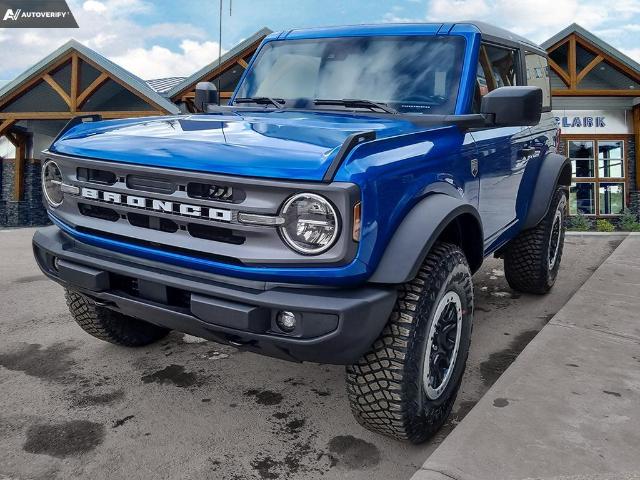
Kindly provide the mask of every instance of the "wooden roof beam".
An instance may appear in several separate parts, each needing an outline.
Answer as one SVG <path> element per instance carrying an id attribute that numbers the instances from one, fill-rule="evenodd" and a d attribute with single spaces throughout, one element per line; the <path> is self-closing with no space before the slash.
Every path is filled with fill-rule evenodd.
<path id="1" fill-rule="evenodd" d="M 565 97 L 578 96 L 597 96 L 632 97 L 637 97 L 640 91 L 631 89 L 627 90 L 615 90 L 609 89 L 605 90 L 589 89 L 552 89 L 552 96 L 561 96 Z"/>
<path id="2" fill-rule="evenodd" d="M 551 68 L 561 79 L 567 86 L 568 87 L 570 87 L 570 83 L 571 81 L 568 73 L 563 69 L 554 61 L 549 57 L 548 59 L 548 63 Z"/>
<path id="3" fill-rule="evenodd" d="M 109 75 L 103 72 L 81 93 L 78 96 L 76 102 L 76 109 L 80 109 L 87 99 L 92 94 L 109 79 Z"/>
<path id="4" fill-rule="evenodd" d="M 16 121 L 15 119 L 8 119 L 10 118 L 3 120 L 0 124 L 0 136 L 3 136 L 13 125 Z"/>
<path id="5" fill-rule="evenodd" d="M 577 76 L 576 81 L 577 84 L 581 84 L 580 83 L 590 71 L 594 68 L 601 62 L 605 59 L 602 55 L 598 55 L 581 70 Z"/>
<path id="6" fill-rule="evenodd" d="M 71 107 L 71 98 L 59 84 L 47 73 L 42 76 L 43 80 L 52 87 L 52 88 L 65 102 L 70 109 Z"/>

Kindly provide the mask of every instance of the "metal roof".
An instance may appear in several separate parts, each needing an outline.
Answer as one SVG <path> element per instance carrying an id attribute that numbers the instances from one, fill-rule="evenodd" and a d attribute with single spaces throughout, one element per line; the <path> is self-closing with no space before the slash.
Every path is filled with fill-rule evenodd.
<path id="1" fill-rule="evenodd" d="M 18 76 L 0 88 L 0 101 L 4 97 L 9 94 L 25 82 L 42 72 L 62 56 L 73 50 L 75 50 L 90 60 L 94 62 L 110 74 L 124 82 L 135 91 L 152 101 L 170 113 L 176 114 L 180 113 L 178 107 L 154 90 L 142 80 L 135 75 L 77 41 L 72 39 L 45 57 Z"/>
<path id="2" fill-rule="evenodd" d="M 273 32 L 269 28 L 264 27 L 248 38 L 238 44 L 230 50 L 220 57 L 202 68 L 176 85 L 165 94 L 169 99 L 180 93 L 192 84 L 198 81 L 204 77 L 218 66 L 218 64 L 223 64 L 227 61 L 238 55 L 244 50 L 254 43 Z"/>
<path id="3" fill-rule="evenodd" d="M 547 49 L 573 33 L 577 34 L 620 62 L 636 72 L 640 78 L 640 64 L 635 61 L 581 26 L 576 23 L 571 24 L 541 44 L 544 49 Z"/>
<path id="4" fill-rule="evenodd" d="M 164 94 L 170 90 L 177 85 L 183 82 L 186 77 L 168 77 L 166 78 L 162 78 L 156 79 L 146 80 L 147 85 L 148 85 L 155 91 L 160 94 Z"/>

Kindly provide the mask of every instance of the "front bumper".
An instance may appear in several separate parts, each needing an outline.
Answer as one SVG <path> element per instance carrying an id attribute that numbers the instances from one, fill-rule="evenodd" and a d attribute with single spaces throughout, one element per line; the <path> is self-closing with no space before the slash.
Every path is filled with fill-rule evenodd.
<path id="1" fill-rule="evenodd" d="M 339 364 L 352 364 L 369 349 L 384 327 L 396 301 L 396 290 L 392 287 L 365 287 L 344 289 L 313 287 L 302 285 L 274 285 L 256 281 L 244 281 L 129 256 L 80 243 L 54 226 L 38 229 L 33 239 L 34 255 L 41 270 L 50 278 L 64 286 L 82 292 L 107 308 L 165 327 L 263 354 L 289 360 Z M 297 326 L 289 335 L 278 328 L 275 319 L 280 310 L 296 312 Z"/>

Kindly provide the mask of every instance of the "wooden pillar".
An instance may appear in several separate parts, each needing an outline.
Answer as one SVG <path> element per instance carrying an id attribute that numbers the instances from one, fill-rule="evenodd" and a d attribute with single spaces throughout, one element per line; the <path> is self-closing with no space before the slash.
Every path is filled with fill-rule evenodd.
<path id="1" fill-rule="evenodd" d="M 16 136 L 17 140 L 14 170 L 14 201 L 23 201 L 24 189 L 25 166 L 27 145 L 26 144 L 26 137 L 22 135 Z"/>
<path id="2" fill-rule="evenodd" d="M 635 164 L 636 180 L 635 189 L 640 192 L 640 104 L 638 104 L 633 107 L 633 129 L 635 136 L 634 138 L 635 142 Z M 629 161 L 633 161 L 633 159 L 629 159 Z"/>
<path id="3" fill-rule="evenodd" d="M 574 90 L 577 88 L 577 76 L 576 53 L 576 38 L 575 34 L 571 34 L 569 41 L 568 64 L 570 83 L 569 89 Z"/>

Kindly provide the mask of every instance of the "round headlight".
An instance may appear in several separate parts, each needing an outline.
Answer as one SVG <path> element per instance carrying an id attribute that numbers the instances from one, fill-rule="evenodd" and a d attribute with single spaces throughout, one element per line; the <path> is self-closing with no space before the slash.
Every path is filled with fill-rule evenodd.
<path id="1" fill-rule="evenodd" d="M 63 200 L 63 194 L 62 189 L 63 177 L 57 164 L 53 161 L 48 161 L 43 165 L 42 174 L 42 180 L 43 192 L 49 204 L 54 207 L 59 206 Z"/>
<path id="2" fill-rule="evenodd" d="M 319 195 L 310 193 L 301 193 L 291 197 L 284 203 L 280 215 L 285 219 L 284 224 L 279 228 L 286 243 L 295 251 L 305 254 L 319 254 L 329 249 L 336 241 L 339 231 L 339 220 L 334 208 L 326 199 Z"/>

